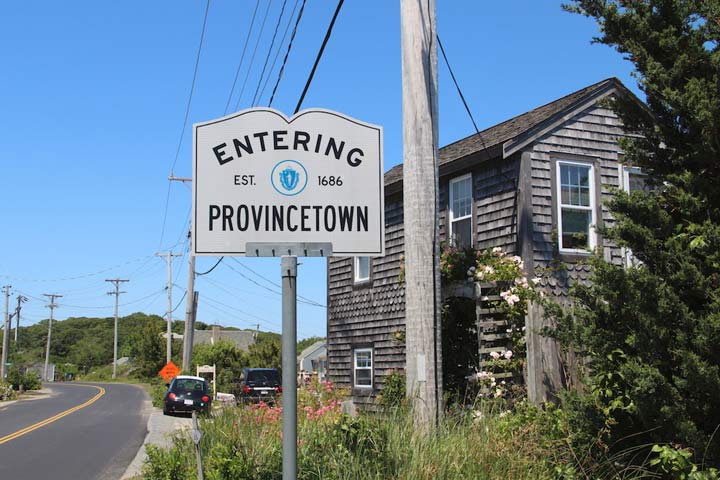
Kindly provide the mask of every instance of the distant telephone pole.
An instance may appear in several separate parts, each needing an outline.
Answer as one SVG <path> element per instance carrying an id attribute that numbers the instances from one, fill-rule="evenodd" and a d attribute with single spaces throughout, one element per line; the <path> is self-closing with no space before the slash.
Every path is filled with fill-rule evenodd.
<path id="1" fill-rule="evenodd" d="M 119 295 L 126 292 L 119 290 L 119 284 L 125 282 L 130 281 L 126 279 L 107 279 L 104 281 L 113 283 L 116 289 L 112 292 L 107 292 L 108 295 L 115 295 L 114 325 L 114 333 L 113 364 L 112 379 L 116 378 L 117 365 L 118 343 L 118 307 Z"/>
<path id="2" fill-rule="evenodd" d="M 59 305 L 55 304 L 55 298 L 62 298 L 62 295 L 54 294 L 44 294 L 42 295 L 50 298 L 50 303 L 47 308 L 50 308 L 50 315 L 48 323 L 48 333 L 47 340 L 45 361 L 44 366 L 44 374 L 43 379 L 48 382 L 48 373 L 49 357 L 51 341 L 51 337 L 53 317 L 54 309 Z"/>
<path id="3" fill-rule="evenodd" d="M 14 334 L 14 342 L 17 346 L 18 340 L 18 335 L 20 319 L 21 304 L 28 301 L 27 298 L 19 294 L 17 297 L 16 318 L 16 326 Z"/>
<path id="4" fill-rule="evenodd" d="M 168 271 L 167 282 L 168 298 L 167 321 L 167 341 L 166 345 L 167 355 L 167 362 L 171 362 L 172 334 L 171 328 L 172 318 L 172 257 L 178 257 L 183 255 L 181 254 L 174 254 L 170 252 L 165 254 L 160 253 L 156 253 L 156 256 L 165 257 L 166 259 Z"/>
<path id="5" fill-rule="evenodd" d="M 10 329 L 9 304 L 10 285 L 4 286 L 5 298 L 5 308 L 4 327 L 2 347 L 2 352 L 0 370 L 0 380 L 4 380 L 6 373 L 6 364 L 8 360 L 9 339 Z"/>
<path id="6" fill-rule="evenodd" d="M 436 425 L 442 414 L 442 351 L 440 320 L 440 285 L 438 231 L 438 150 L 437 57 L 435 1 L 401 0 L 401 32 L 403 100 L 403 176 L 406 274 L 405 274 L 407 394 L 412 404 L 416 426 L 427 427 Z"/>

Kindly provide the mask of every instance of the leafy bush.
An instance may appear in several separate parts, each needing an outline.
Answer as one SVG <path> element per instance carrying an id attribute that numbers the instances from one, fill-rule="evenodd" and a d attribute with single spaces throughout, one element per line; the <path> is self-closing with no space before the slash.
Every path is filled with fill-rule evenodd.
<path id="1" fill-rule="evenodd" d="M 18 367 L 11 367 L 8 372 L 7 380 L 13 387 L 13 389 L 18 390 L 21 384 L 24 390 L 38 390 L 42 388 L 40 380 L 37 374 L 33 371 L 22 373 Z"/>
<path id="2" fill-rule="evenodd" d="M 379 401 L 382 406 L 388 408 L 396 408 L 406 406 L 407 402 L 406 393 L 406 376 L 404 370 L 391 370 L 384 378 L 383 387 L 379 396 Z"/>
<path id="3" fill-rule="evenodd" d="M 0 401 L 12 400 L 16 398 L 16 395 L 12 387 L 9 383 L 4 382 L 0 382 Z"/>

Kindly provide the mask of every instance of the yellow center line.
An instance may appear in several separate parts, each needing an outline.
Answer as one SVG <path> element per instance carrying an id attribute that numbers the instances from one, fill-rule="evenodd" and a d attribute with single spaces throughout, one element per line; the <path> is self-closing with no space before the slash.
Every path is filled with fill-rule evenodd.
<path id="1" fill-rule="evenodd" d="M 101 387 L 93 385 L 77 385 L 80 386 L 91 387 L 99 390 L 99 393 L 87 401 L 81 404 L 64 411 L 54 416 L 5 436 L 0 438 L 0 445 L 9 441 L 15 439 L 33 431 L 43 427 L 56 421 L 75 412 L 92 404 L 105 394 L 105 389 Z"/>

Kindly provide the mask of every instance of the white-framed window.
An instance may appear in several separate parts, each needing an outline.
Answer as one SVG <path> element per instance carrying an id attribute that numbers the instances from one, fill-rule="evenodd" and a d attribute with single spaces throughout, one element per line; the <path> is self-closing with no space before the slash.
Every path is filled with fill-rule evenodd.
<path id="1" fill-rule="evenodd" d="M 372 348 L 358 348 L 354 350 L 353 356 L 354 382 L 354 387 L 359 388 L 373 388 L 373 352 Z"/>
<path id="2" fill-rule="evenodd" d="M 646 176 L 639 167 L 623 166 L 623 190 L 629 193 L 639 190 L 648 191 L 649 189 L 646 179 Z"/>
<path id="3" fill-rule="evenodd" d="M 639 167 L 626 166 L 622 166 L 622 188 L 625 192 L 630 193 L 639 190 L 648 191 L 649 187 L 646 180 L 646 176 Z M 642 263 L 634 256 L 630 248 L 626 247 L 622 247 L 622 251 L 623 261 L 626 267 L 638 266 Z"/>
<path id="4" fill-rule="evenodd" d="M 558 220 L 558 232 L 559 250 L 563 252 L 586 253 L 596 247 L 596 237 L 594 229 L 596 222 L 595 182 L 593 165 L 588 163 L 569 161 L 557 161 Z"/>
<path id="5" fill-rule="evenodd" d="M 465 175 L 451 179 L 449 183 L 449 237 L 451 244 L 459 248 L 472 246 L 472 174 L 466 174 Z"/>
<path id="6" fill-rule="evenodd" d="M 357 283 L 365 282 L 369 281 L 370 277 L 370 257 L 364 256 L 355 256 L 354 259 L 354 282 Z"/>

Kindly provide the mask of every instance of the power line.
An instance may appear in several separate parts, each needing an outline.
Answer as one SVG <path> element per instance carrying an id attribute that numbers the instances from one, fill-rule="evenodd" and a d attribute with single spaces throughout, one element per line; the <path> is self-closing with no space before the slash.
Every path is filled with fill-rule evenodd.
<path id="1" fill-rule="evenodd" d="M 243 273 L 235 269 L 229 264 L 225 263 L 225 267 L 226 266 L 247 280 L 256 285 L 268 291 L 277 295 L 282 295 L 281 291 L 274 290 L 254 280 Z M 300 303 L 318 307 L 325 308 L 325 306 L 316 302 L 312 300 L 307 299 L 298 295 L 297 303 Z M 271 283 L 273 283 L 263 277 L 262 278 Z"/>
<path id="2" fill-rule="evenodd" d="M 285 9 L 288 0 L 283 0 L 283 5 L 282 3 L 281 9 L 271 41 L 261 73 L 259 81 L 254 94 L 252 102 L 252 106 L 256 106 L 256 100 L 258 100 L 258 94 L 260 90 L 268 63 L 274 46 L 277 35 Z"/>
<path id="3" fill-rule="evenodd" d="M 178 159 L 186 128 L 198 70 L 200 56 L 202 48 L 210 3 L 210 0 L 207 0 L 206 5 L 200 39 L 194 70 L 192 82 L 180 137 L 173 162 L 170 171 L 170 175 L 171 177 Z M 170 196 L 170 181 L 168 181 L 168 188 L 164 210 L 162 227 L 158 250 L 162 250 L 162 241 L 164 237 Z"/>
<path id="4" fill-rule="evenodd" d="M 286 64 L 293 45 L 293 41 L 297 32 L 298 26 L 302 17 L 306 1 L 307 0 L 303 0 L 300 10 L 293 29 L 286 53 L 283 60 L 279 73 L 270 98 L 268 106 L 272 106 L 272 103 L 276 92 L 283 75 L 285 66 Z"/>
<path id="5" fill-rule="evenodd" d="M 208 13 L 209 12 L 210 0 L 207 0 L 206 5 L 201 33 L 200 40 L 196 57 L 192 82 L 186 109 L 180 138 L 173 163 L 170 170 L 171 172 L 171 176 L 179 156 L 180 149 L 183 141 L 188 119 L 197 76 L 199 64 L 206 28 Z"/>
<path id="6" fill-rule="evenodd" d="M 281 40 L 277 50 L 267 77 L 260 93 L 258 100 L 263 96 L 269 82 L 271 74 L 274 69 L 280 54 L 282 50 L 282 46 L 285 42 L 285 39 L 289 30 L 296 12 L 299 0 L 295 0 L 293 10 L 290 15 Z"/>
<path id="7" fill-rule="evenodd" d="M 246 39 L 244 45 L 240 60 L 237 67 L 235 76 L 226 104 L 224 112 L 225 116 L 227 114 L 232 97 L 241 68 L 245 55 L 246 51 L 255 22 L 257 11 L 259 6 L 260 0 L 257 0 Z"/>
<path id="8" fill-rule="evenodd" d="M 300 109 L 313 78 L 317 67 L 330 37 L 337 17 L 345 0 L 339 0 L 337 7 L 328 28 L 324 39 L 313 66 L 297 105 L 294 113 L 297 113 Z"/>
<path id="9" fill-rule="evenodd" d="M 242 263 L 236 258 L 232 258 L 235 262 L 243 268 L 249 271 L 258 277 L 264 280 L 274 286 L 278 288 L 282 288 L 281 284 L 278 284 L 259 273 L 248 266 Z M 309 298 L 298 295 L 298 299 L 302 300 L 301 303 L 309 304 L 315 306 L 326 308 L 326 306 L 319 303 Z M 276 294 L 277 292 L 272 291 Z"/>
<path id="10" fill-rule="evenodd" d="M 238 97 L 235 108 L 236 112 L 238 110 L 250 73 L 254 60 L 262 35 L 267 18 L 272 4 L 272 0 L 268 1 L 268 6 L 265 12 L 259 33 L 257 39 L 246 75 Z"/>
<path id="11" fill-rule="evenodd" d="M 456 79 L 453 71 L 450 65 L 443 46 L 440 40 L 439 35 L 436 35 L 437 41 L 449 72 L 464 106 L 469 116 L 477 134 L 480 133 L 472 114 L 467 103 L 458 83 Z M 483 144 L 484 150 L 486 147 L 483 139 L 480 137 L 481 141 Z"/>
<path id="12" fill-rule="evenodd" d="M 207 272 L 199 273 L 195 272 L 196 277 L 197 276 L 201 276 L 206 275 L 210 273 L 223 261 L 224 257 L 225 256 L 221 257 L 220 258 L 213 267 L 206 271 Z"/>

